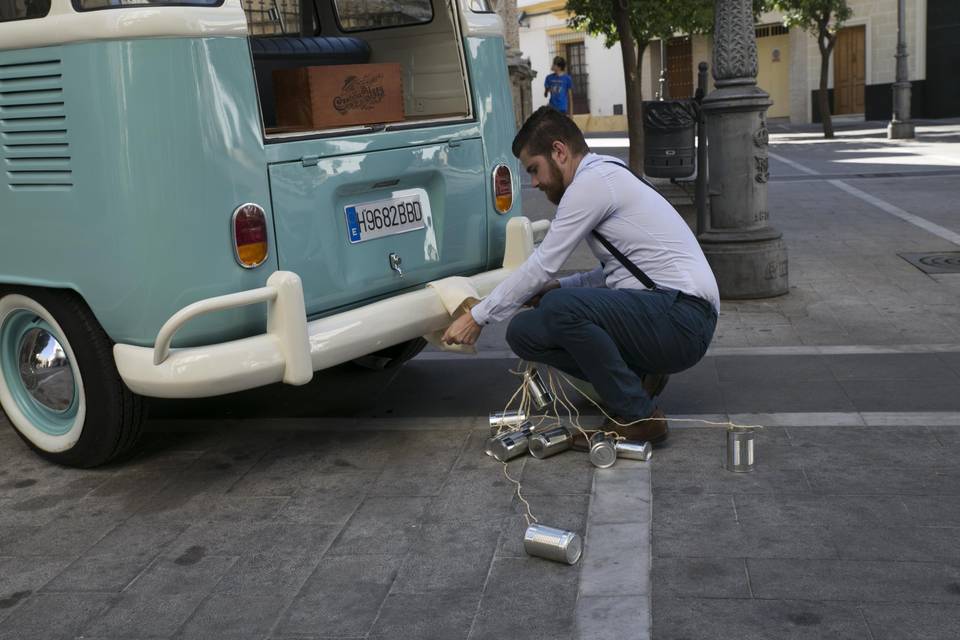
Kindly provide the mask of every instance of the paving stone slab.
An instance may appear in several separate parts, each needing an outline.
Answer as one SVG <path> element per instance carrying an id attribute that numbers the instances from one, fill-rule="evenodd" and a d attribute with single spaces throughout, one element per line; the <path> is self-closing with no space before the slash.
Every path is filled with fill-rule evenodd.
<path id="1" fill-rule="evenodd" d="M 274 636 L 302 635 L 336 637 L 364 637 L 370 630 L 398 572 L 402 559 L 394 556 L 377 555 L 325 557 L 305 584 L 274 630 Z"/>
<path id="2" fill-rule="evenodd" d="M 296 553 L 306 551 L 322 554 L 328 547 L 341 528 L 337 527 L 277 522 L 204 522 L 189 527 L 165 552 L 165 556 L 172 559 L 211 556 L 248 556 L 265 553 Z"/>
<path id="3" fill-rule="evenodd" d="M 593 489 L 590 506 L 590 525 L 637 523 L 649 527 L 651 503 L 651 476 L 648 463 L 623 459 L 617 462 L 613 468 L 595 470 Z"/>
<path id="4" fill-rule="evenodd" d="M 72 640 L 81 635 L 89 620 L 97 618 L 112 604 L 114 597 L 102 594 L 38 594 L 30 597 L 0 623 L 0 640 Z"/>
<path id="5" fill-rule="evenodd" d="M 960 536 L 960 527 L 926 526 L 895 526 L 876 524 L 868 527 L 852 525 L 830 528 L 830 539 L 837 549 L 840 558 L 851 560 L 923 561 L 930 562 L 943 561 L 960 562 L 960 547 L 956 544 Z"/>
<path id="6" fill-rule="evenodd" d="M 591 492 L 594 468 L 585 452 L 567 450 L 567 451 L 542 460 L 530 457 L 524 465 L 522 480 L 524 494 L 531 496 L 542 495 L 588 494 Z"/>
<path id="7" fill-rule="evenodd" d="M 579 571 L 579 565 L 570 566 L 537 558 L 499 558 L 494 560 L 483 594 L 478 614 L 469 636 L 470 640 L 497 640 L 522 634 L 525 640 L 560 640 L 572 638 Z M 536 606 L 531 606 L 531 594 L 536 594 Z"/>
<path id="8" fill-rule="evenodd" d="M 178 640 L 208 640 L 212 638 L 243 638 L 247 640 L 257 640 L 268 637 L 273 626 L 288 602 L 288 598 L 267 592 L 255 595 L 215 594 L 204 601 L 177 633 Z"/>
<path id="9" fill-rule="evenodd" d="M 622 524 L 596 524 L 590 522 L 583 555 L 579 589 L 582 596 L 631 596 L 648 595 L 650 591 L 650 561 L 649 526 L 647 522 Z"/>
<path id="10" fill-rule="evenodd" d="M 128 593 L 113 597 L 115 602 L 108 610 L 97 615 L 89 617 L 87 623 L 82 626 L 82 637 L 92 636 L 122 640 L 133 637 L 156 638 L 164 638 L 172 636 L 201 604 L 205 594 L 189 593 L 179 594 L 162 594 Z"/>
<path id="11" fill-rule="evenodd" d="M 772 638 L 788 640 L 873 640 L 856 605 L 808 600 L 757 600 L 721 599 L 665 598 L 655 597 L 653 611 L 653 637 L 658 639 L 713 640 L 720 638 L 736 638 L 740 640 L 768 640 Z"/>
<path id="12" fill-rule="evenodd" d="M 322 550 L 306 550 L 277 552 L 271 551 L 249 556 L 241 556 L 223 576 L 213 589 L 216 593 L 234 596 L 253 597 L 268 595 L 273 596 L 281 596 L 292 599 L 316 568 L 322 557 Z"/>
<path id="13" fill-rule="evenodd" d="M 648 597 L 643 596 L 581 596 L 577 602 L 575 614 L 575 632 L 573 637 L 579 640 L 647 640 L 650 636 L 650 609 Z"/>
<path id="14" fill-rule="evenodd" d="M 444 589 L 425 596 L 421 594 L 389 593 L 368 637 L 372 640 L 395 640 L 399 639 L 436 640 L 466 640 L 468 635 L 480 601 L 480 591 L 476 589 Z"/>
<path id="15" fill-rule="evenodd" d="M 915 517 L 910 513 L 903 502 L 909 498 L 898 496 L 860 496 L 793 494 L 775 494 L 771 495 L 738 495 L 733 498 L 738 520 L 745 525 L 805 525 L 816 524 L 831 528 L 868 525 L 877 526 L 904 525 L 916 523 Z"/>
<path id="16" fill-rule="evenodd" d="M 955 637 L 960 626 L 960 606 L 952 605 L 912 604 L 895 604 L 888 603 L 881 605 L 867 604 L 861 607 L 874 640 L 900 640 L 906 638 L 913 640 L 942 640 Z"/>
<path id="17" fill-rule="evenodd" d="M 719 598 L 752 598 L 749 586 L 745 562 L 742 558 L 678 558 L 656 557 L 653 559 L 652 580 L 656 590 L 656 597 Z"/>
<path id="18" fill-rule="evenodd" d="M 720 523 L 710 528 L 692 526 L 679 519 L 669 523 L 662 523 L 655 520 L 653 526 L 654 556 L 659 557 L 715 557 L 738 558 L 750 557 L 767 558 L 837 558 L 837 552 L 830 540 L 827 529 L 821 526 L 781 526 L 765 524 Z"/>
<path id="19" fill-rule="evenodd" d="M 425 522 L 464 521 L 478 520 L 489 521 L 497 521 L 518 511 L 513 501 L 517 486 L 505 478 L 502 464 L 480 453 L 486 460 L 486 465 L 475 471 L 467 470 L 452 473 L 438 496 L 430 500 L 425 516 Z M 530 459 L 525 457 L 509 462 L 508 472 L 512 478 L 519 480 L 523 474 L 523 469 Z M 527 483 L 523 482 L 523 493 L 527 495 Z"/>
<path id="20" fill-rule="evenodd" d="M 843 390 L 858 411 L 894 411 L 899 412 L 922 411 L 960 411 L 960 385 L 955 381 L 906 380 L 908 381 L 888 380 L 865 381 L 861 380 L 845 380 L 840 382 Z"/>
<path id="21" fill-rule="evenodd" d="M 421 534 L 421 522 L 429 502 L 429 498 L 421 497 L 367 497 L 354 514 L 335 540 L 329 551 L 333 555 L 349 555 L 372 554 L 403 555 L 413 546 Z"/>
<path id="22" fill-rule="evenodd" d="M 708 529 L 737 521 L 737 512 L 734 507 L 734 498 L 732 494 L 698 494 L 694 495 L 676 492 L 663 491 L 658 493 L 652 508 L 654 521 L 665 524 L 678 523 L 678 526 L 685 526 Z M 762 500 L 765 496 L 757 497 Z"/>
<path id="23" fill-rule="evenodd" d="M 785 469 L 771 468 L 759 456 L 755 471 L 750 473 L 733 473 L 721 468 L 719 464 L 695 468 L 681 468 L 677 466 L 661 465 L 654 460 L 653 485 L 655 503 L 660 491 L 696 495 L 713 493 L 734 494 L 803 493 L 811 490 L 803 469 Z"/>
<path id="24" fill-rule="evenodd" d="M 960 384 L 960 377 L 945 364 L 937 354 L 884 354 L 832 356 L 824 359 L 824 363 L 837 380 L 907 380 L 950 381 Z"/>
<path id="25" fill-rule="evenodd" d="M 725 409 L 727 413 L 802 411 L 854 411 L 858 407 L 847 393 L 846 386 L 832 381 L 797 382 L 787 385 L 775 382 L 757 382 L 748 386 L 738 382 L 728 382 L 720 383 L 725 403 Z"/>
<path id="26" fill-rule="evenodd" d="M 747 564 L 754 596 L 766 599 L 801 599 L 815 593 L 819 599 L 868 602 L 918 602 L 960 604 L 960 565 L 941 563 L 818 560 L 814 559 L 761 559 L 747 558 Z"/>
<path id="27" fill-rule="evenodd" d="M 151 565 L 153 557 L 136 557 L 83 556 L 73 561 L 67 568 L 45 585 L 44 592 L 121 592 Z"/>
<path id="28" fill-rule="evenodd" d="M 0 557 L 0 622 L 11 614 L 15 608 L 46 584 L 67 566 L 68 561 L 58 558 L 22 558 Z"/>
<path id="29" fill-rule="evenodd" d="M 498 523 L 471 523 L 467 525 L 449 522 L 424 525 L 419 539 L 406 557 L 391 590 L 391 594 L 430 594 L 440 591 L 467 589 L 481 590 L 488 574 L 490 565 L 500 537 L 500 527 Z"/>

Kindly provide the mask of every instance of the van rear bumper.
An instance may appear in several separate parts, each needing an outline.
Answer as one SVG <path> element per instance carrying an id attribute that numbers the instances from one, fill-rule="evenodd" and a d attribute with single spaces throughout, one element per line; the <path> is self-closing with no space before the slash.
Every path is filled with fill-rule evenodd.
<path id="1" fill-rule="evenodd" d="M 450 317 L 440 298 L 429 287 L 391 297 L 362 307 L 313 321 L 307 322 L 300 278 L 293 272 L 277 271 L 269 277 L 265 287 L 199 301 L 175 313 L 161 329 L 153 348 L 120 344 L 114 345 L 114 357 L 120 376 L 131 390 L 141 395 L 168 398 L 204 397 L 229 393 L 280 382 L 299 386 L 310 381 L 314 372 L 445 328 L 450 322 Z M 171 350 L 170 343 L 177 330 L 190 320 L 207 312 L 267 302 L 267 330 L 265 334 L 217 344 Z M 482 296 L 487 295 L 531 254 L 536 236 L 541 239 L 550 223 L 532 223 L 522 216 L 509 220 L 506 230 L 506 249 L 502 268 L 474 275 L 468 279 Z"/>

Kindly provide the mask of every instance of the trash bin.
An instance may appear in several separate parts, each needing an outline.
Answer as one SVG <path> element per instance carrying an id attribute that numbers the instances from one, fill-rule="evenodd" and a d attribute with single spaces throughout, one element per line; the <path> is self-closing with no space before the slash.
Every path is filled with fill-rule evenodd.
<path id="1" fill-rule="evenodd" d="M 645 101 L 643 111 L 644 143 L 644 173 L 650 177 L 665 178 L 682 178 L 691 176 L 695 171 L 696 146 L 695 137 L 697 119 L 696 104 L 689 100 L 665 100 L 663 101 Z"/>

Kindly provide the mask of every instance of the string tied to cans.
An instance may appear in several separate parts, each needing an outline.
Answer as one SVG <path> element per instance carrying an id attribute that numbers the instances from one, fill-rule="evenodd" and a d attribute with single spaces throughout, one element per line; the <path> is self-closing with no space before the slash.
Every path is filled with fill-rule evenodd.
<path id="1" fill-rule="evenodd" d="M 489 419 L 490 433 L 485 452 L 502 463 L 504 476 L 515 486 L 515 494 L 523 506 L 526 525 L 524 545 L 527 554 L 574 565 L 582 553 L 582 539 L 574 532 L 546 526 L 539 522 L 522 491 L 522 483 L 510 474 L 508 466 L 510 461 L 527 453 L 536 458 L 543 459 L 572 448 L 575 436 L 580 435 L 585 443 L 592 463 L 599 468 L 609 468 L 620 458 L 649 461 L 652 455 L 651 443 L 628 440 L 617 432 L 600 429 L 586 429 L 580 424 L 581 414 L 567 392 L 568 387 L 588 400 L 611 423 L 620 428 L 659 418 L 643 418 L 625 423 L 608 414 L 602 406 L 580 389 L 565 375 L 548 369 L 546 382 L 534 366 L 523 367 L 521 361 L 521 368 L 509 371 L 522 379 L 502 411 L 491 413 Z M 749 471 L 753 469 L 754 448 L 753 433 L 762 425 L 739 425 L 732 422 L 717 422 L 692 418 L 670 418 L 675 422 L 694 422 L 727 428 L 727 451 L 725 466 L 732 471 Z M 564 415 L 569 426 L 564 425 Z"/>

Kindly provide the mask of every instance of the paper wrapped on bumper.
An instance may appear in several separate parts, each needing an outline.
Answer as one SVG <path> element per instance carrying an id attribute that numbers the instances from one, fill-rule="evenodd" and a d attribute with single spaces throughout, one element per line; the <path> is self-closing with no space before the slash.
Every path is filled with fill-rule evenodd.
<path id="1" fill-rule="evenodd" d="M 479 302 L 479 293 L 468 278 L 455 276 L 428 283 L 427 286 L 433 289 L 450 315 L 452 320 L 467 312 Z M 441 330 L 424 336 L 428 342 L 446 351 L 471 354 L 477 353 L 474 345 L 456 345 L 443 343 L 441 339 L 446 330 Z"/>

